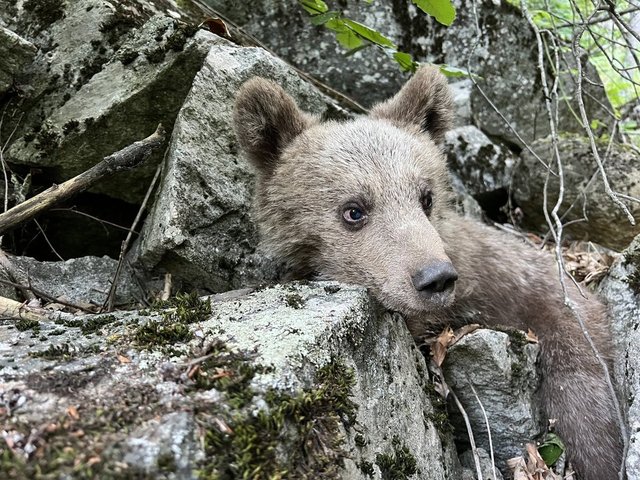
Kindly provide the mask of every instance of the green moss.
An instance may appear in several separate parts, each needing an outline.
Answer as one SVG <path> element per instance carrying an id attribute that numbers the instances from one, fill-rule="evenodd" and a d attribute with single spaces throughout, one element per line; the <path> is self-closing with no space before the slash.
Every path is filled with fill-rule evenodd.
<path id="1" fill-rule="evenodd" d="M 133 336 L 138 346 L 149 348 L 156 346 L 163 346 L 191 340 L 193 338 L 193 334 L 188 326 L 183 323 L 170 323 L 163 319 L 158 321 L 150 320 L 143 324 L 137 327 Z"/>
<path id="2" fill-rule="evenodd" d="M 25 479 L 50 480 L 62 478 L 111 480 L 116 479 L 122 480 L 138 478 L 148 478 L 137 471 L 133 471 L 120 461 L 121 457 L 112 453 L 105 455 L 107 450 L 106 446 L 112 444 L 115 434 L 125 434 L 150 418 L 162 413 L 158 403 L 158 395 L 153 385 L 138 385 L 134 390 L 125 386 L 106 403 L 100 398 L 94 398 L 78 407 L 79 418 L 71 418 L 66 414 L 49 419 L 46 424 L 48 428 L 39 429 L 37 437 L 37 453 L 26 459 L 20 452 L 24 445 L 20 443 L 14 446 L 14 451 L 0 445 L 0 469 L 3 479 Z M 33 426 L 14 421 L 10 428 L 22 436 L 25 440 L 32 434 Z M 171 463 L 168 459 L 160 458 L 163 463 L 161 470 L 167 472 L 171 470 Z"/>
<path id="3" fill-rule="evenodd" d="M 30 352 L 29 355 L 35 358 L 41 358 L 47 360 L 68 360 L 74 357 L 76 353 L 72 351 L 70 346 L 67 342 L 59 345 L 50 345 L 46 350 L 42 351 L 34 352 Z"/>
<path id="4" fill-rule="evenodd" d="M 15 323 L 15 327 L 20 331 L 25 331 L 31 329 L 39 333 L 40 329 L 40 324 L 37 320 L 33 320 L 22 318 Z"/>
<path id="5" fill-rule="evenodd" d="M 183 23 L 178 23 L 178 24 L 167 40 L 166 47 L 174 51 L 182 51 L 188 39 L 194 36 L 198 29 L 197 25 L 191 25 Z"/>
<path id="6" fill-rule="evenodd" d="M 86 335 L 94 333 L 104 326 L 115 322 L 117 318 L 113 315 L 99 315 L 101 316 L 96 316 L 86 319 L 61 319 L 56 321 L 56 324 L 74 328 L 80 328 L 82 333 Z"/>
<path id="7" fill-rule="evenodd" d="M 429 398 L 433 409 L 430 413 L 425 411 L 425 417 L 431 421 L 435 427 L 442 443 L 446 443 L 450 439 L 454 429 L 451 423 L 448 415 L 446 403 L 440 394 L 436 390 L 432 382 L 425 382 L 424 391 Z"/>
<path id="8" fill-rule="evenodd" d="M 303 297 L 296 293 L 291 293 L 286 296 L 285 301 L 288 306 L 295 309 L 299 309 L 303 308 L 306 302 L 305 301 Z"/>
<path id="9" fill-rule="evenodd" d="M 392 440 L 393 450 L 393 454 L 378 454 L 376 457 L 376 463 L 381 470 L 382 480 L 403 480 L 407 479 L 418 472 L 416 459 L 411 453 L 407 446 L 401 443 L 400 439 L 395 435 Z"/>
<path id="10" fill-rule="evenodd" d="M 64 17 L 64 0 L 26 0 L 23 5 L 24 10 L 31 13 L 36 19 L 41 29 L 43 29 Z"/>
<path id="11" fill-rule="evenodd" d="M 116 317 L 113 315 L 101 315 L 85 320 L 80 327 L 83 334 L 90 334 L 96 332 L 104 326 L 112 323 L 116 321 Z"/>
<path id="12" fill-rule="evenodd" d="M 163 316 L 160 320 L 150 320 L 143 324 L 136 327 L 134 334 L 134 338 L 139 345 L 148 348 L 155 346 L 165 346 L 177 343 L 190 341 L 194 336 L 189 326 L 190 324 L 208 319 L 211 314 L 211 305 L 209 300 L 201 300 L 195 292 L 188 294 L 178 294 L 170 300 L 163 302 L 157 302 L 152 308 Z"/>
<path id="13" fill-rule="evenodd" d="M 158 311 L 171 320 L 189 324 L 201 321 L 207 320 L 211 314 L 211 304 L 209 299 L 205 300 L 201 300 L 196 292 L 190 293 L 179 293 L 167 301 L 161 301 L 157 302 L 152 306 L 152 310 Z"/>
<path id="14" fill-rule="evenodd" d="M 49 152 L 56 149 L 59 145 L 60 135 L 52 130 L 49 126 L 49 128 L 44 127 L 36 136 L 37 142 L 37 147 L 44 152 Z"/>
<path id="15" fill-rule="evenodd" d="M 629 285 L 636 293 L 640 294 L 640 248 L 631 248 L 626 251 L 624 256 L 626 264 L 630 266 L 632 270 L 626 279 L 626 281 Z"/>
<path id="16" fill-rule="evenodd" d="M 364 474 L 371 478 L 373 478 L 375 473 L 375 471 L 372 463 L 364 460 L 360 462 L 357 465 L 363 473 Z"/>
<path id="17" fill-rule="evenodd" d="M 355 422 L 356 405 L 350 400 L 351 390 L 355 381 L 353 372 L 342 364 L 334 361 L 317 371 L 313 387 L 294 395 L 274 391 L 268 392 L 265 398 L 268 408 L 246 415 L 237 414 L 223 420 L 230 426 L 229 430 L 223 431 L 215 423 L 211 422 L 205 436 L 205 450 L 210 461 L 198 474 L 201 479 L 225 479 L 248 478 L 254 479 L 291 478 L 339 478 L 341 463 L 345 454 L 342 449 L 343 438 L 340 432 L 341 425 L 348 427 Z M 288 453 L 284 456 L 278 453 L 279 447 Z M 245 398 L 253 397 L 253 393 L 245 393 Z M 246 391 L 251 389 L 245 384 Z"/>

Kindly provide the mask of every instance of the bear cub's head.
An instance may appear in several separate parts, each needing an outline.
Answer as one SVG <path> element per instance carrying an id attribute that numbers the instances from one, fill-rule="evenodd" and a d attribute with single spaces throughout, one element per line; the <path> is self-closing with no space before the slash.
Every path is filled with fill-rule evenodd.
<path id="1" fill-rule="evenodd" d="M 453 302 L 457 274 L 448 256 L 438 230 L 452 210 L 446 161 L 440 146 L 452 118 L 452 102 L 446 79 L 435 67 L 422 67 L 394 98 L 373 108 L 369 116 L 343 122 L 321 122 L 300 110 L 293 99 L 278 85 L 261 78 L 254 78 L 245 83 L 238 94 L 234 114 L 234 125 L 238 141 L 257 171 L 255 212 L 265 248 L 288 262 L 294 278 L 313 276 L 366 286 L 387 308 L 411 315 L 418 315 L 448 306 Z"/>

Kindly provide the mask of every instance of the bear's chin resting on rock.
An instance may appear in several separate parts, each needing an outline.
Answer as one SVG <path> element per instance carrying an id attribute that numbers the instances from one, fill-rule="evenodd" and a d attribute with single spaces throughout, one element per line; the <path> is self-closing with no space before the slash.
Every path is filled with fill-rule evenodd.
<path id="1" fill-rule="evenodd" d="M 258 78 L 247 81 L 238 94 L 234 116 L 237 138 L 257 171 L 255 212 L 265 248 L 288 262 L 290 270 L 300 275 L 316 271 L 324 278 L 365 285 L 385 307 L 404 313 L 410 331 L 417 339 L 444 326 L 469 322 L 508 326 L 536 331 L 541 345 L 542 407 L 547 418 L 556 420 L 556 430 L 565 441 L 568 457 L 582 480 L 605 480 L 617 478 L 622 458 L 622 442 L 614 402 L 607 385 L 605 373 L 587 341 L 574 314 L 566 306 L 553 257 L 480 223 L 455 214 L 446 162 L 440 146 L 452 116 L 452 103 L 446 81 L 436 68 L 424 67 L 391 99 L 373 108 L 369 116 L 348 122 L 322 122 L 300 111 L 293 99 L 274 83 Z M 568 293 L 603 358 L 610 366 L 612 357 L 612 344 L 605 309 L 593 296 L 583 297 L 571 281 L 566 281 Z"/>

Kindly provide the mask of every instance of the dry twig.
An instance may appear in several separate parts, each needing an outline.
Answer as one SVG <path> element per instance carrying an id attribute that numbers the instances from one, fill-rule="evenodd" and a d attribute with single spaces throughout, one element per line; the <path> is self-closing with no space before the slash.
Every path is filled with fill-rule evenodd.
<path id="1" fill-rule="evenodd" d="M 122 171 L 128 170 L 137 166 L 141 163 L 157 148 L 164 142 L 165 130 L 160 124 L 155 132 L 150 136 L 127 147 L 107 157 L 102 161 L 81 174 L 59 185 L 54 185 L 43 192 L 14 207 L 0 215 L 0 236 L 12 228 L 34 217 L 59 202 L 64 200 L 81 191 L 85 190 L 106 176 Z"/>

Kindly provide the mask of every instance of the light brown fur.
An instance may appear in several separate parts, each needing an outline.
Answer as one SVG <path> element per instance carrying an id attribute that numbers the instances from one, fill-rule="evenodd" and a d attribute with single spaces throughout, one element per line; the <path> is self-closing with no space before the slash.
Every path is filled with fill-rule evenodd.
<path id="1" fill-rule="evenodd" d="M 318 277 L 365 285 L 385 307 L 403 313 L 412 334 L 418 339 L 444 326 L 472 322 L 534 330 L 540 338 L 543 381 L 540 393 L 546 417 L 557 419 L 557 430 L 567 443 L 569 456 L 583 480 L 606 480 L 616 478 L 621 459 L 621 440 L 612 401 L 601 368 L 571 313 L 564 306 L 554 259 L 480 223 L 459 217 L 453 209 L 445 158 L 439 146 L 450 123 L 452 108 L 447 82 L 435 68 L 422 68 L 395 97 L 373 109 L 370 116 L 347 122 L 320 122 L 299 111 L 294 101 L 276 85 L 263 79 L 251 79 L 238 93 L 234 121 L 238 140 L 258 171 L 255 204 L 257 219 L 266 248 L 287 261 L 293 277 Z M 416 272 L 435 261 L 452 263 L 459 276 L 454 292 L 434 300 L 421 295 L 411 281 Z M 591 296 L 584 300 L 572 285 L 570 296 L 577 302 L 603 358 L 611 362 L 612 347 L 603 306 Z M 368 215 L 356 231 L 345 224 L 344 216 L 354 202 Z M 433 194 L 433 205 L 427 216 L 423 207 L 426 190 Z"/>

